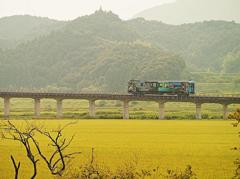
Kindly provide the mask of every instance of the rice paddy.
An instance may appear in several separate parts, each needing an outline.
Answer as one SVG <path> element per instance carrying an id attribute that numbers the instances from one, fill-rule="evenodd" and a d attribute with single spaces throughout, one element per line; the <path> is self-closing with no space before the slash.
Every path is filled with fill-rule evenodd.
<path id="1" fill-rule="evenodd" d="M 194 120 L 165 120 L 161 121 L 157 120 L 77 120 L 76 124 L 68 127 L 65 131 L 65 135 L 69 137 L 75 133 L 75 138 L 70 149 L 72 151 L 79 151 L 83 152 L 75 159 L 74 166 L 79 165 L 90 158 L 91 152 L 91 147 L 95 148 L 96 159 L 100 162 L 104 162 L 109 167 L 114 168 L 125 162 L 137 159 L 139 168 L 153 168 L 159 166 L 161 171 L 165 172 L 168 169 L 175 169 L 177 170 L 184 169 L 186 165 L 191 164 L 198 178 L 209 179 L 216 179 L 232 178 L 234 171 L 234 166 L 233 162 L 239 155 L 239 153 L 230 149 L 238 145 L 239 141 L 237 128 L 233 128 L 230 121 L 215 120 L 211 121 L 204 120 L 200 121 Z M 18 161 L 21 161 L 20 178 L 28 178 L 31 174 L 31 166 L 25 155 L 25 151 L 18 142 L 12 141 L 0 140 L 0 158 L 1 162 L 0 169 L 0 178 L 6 179 L 13 178 L 13 167 L 10 160 L 10 155 L 13 154 Z M 30 121 L 39 124 L 44 125 L 51 130 L 61 125 L 63 125 L 73 120 L 46 120 Z M 40 162 L 38 168 L 38 178 L 52 177 L 43 163 Z M 26 122 L 19 120 L 13 122 L 17 125 L 23 126 Z M 47 142 L 44 138 L 39 138 L 40 142 L 47 146 Z M 48 147 L 43 151 L 48 153 Z"/>

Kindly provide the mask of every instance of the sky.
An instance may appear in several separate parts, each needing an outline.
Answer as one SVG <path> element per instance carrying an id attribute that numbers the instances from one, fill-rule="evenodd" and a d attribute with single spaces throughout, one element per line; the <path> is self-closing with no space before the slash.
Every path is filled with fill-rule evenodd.
<path id="1" fill-rule="evenodd" d="M 48 17 L 53 19 L 64 20 L 70 20 L 75 18 L 81 16 L 93 13 L 94 11 L 98 9 L 102 6 L 103 10 L 110 10 L 115 13 L 119 15 L 123 19 L 129 19 L 133 17 L 137 13 L 143 10 L 165 3 L 173 2 L 176 0 L 0 0 L 0 17 L 15 15 L 22 15 L 26 14 L 36 16 Z"/>

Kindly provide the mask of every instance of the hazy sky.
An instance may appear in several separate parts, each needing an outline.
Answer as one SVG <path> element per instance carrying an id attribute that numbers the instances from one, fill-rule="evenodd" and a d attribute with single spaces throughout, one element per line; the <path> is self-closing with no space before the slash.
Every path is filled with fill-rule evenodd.
<path id="1" fill-rule="evenodd" d="M 138 12 L 154 6 L 169 2 L 173 2 L 176 0 L 0 0 L 0 17 L 13 15 L 24 14 L 28 14 L 36 16 L 42 16 L 57 19 L 64 20 L 73 19 L 80 16 L 92 13 L 102 5 L 104 10 L 111 10 L 122 18 L 124 19 L 128 19 Z"/>

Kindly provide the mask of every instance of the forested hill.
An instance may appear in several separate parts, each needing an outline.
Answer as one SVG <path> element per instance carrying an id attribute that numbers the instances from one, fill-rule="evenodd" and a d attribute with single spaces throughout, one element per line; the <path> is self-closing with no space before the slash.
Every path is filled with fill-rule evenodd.
<path id="1" fill-rule="evenodd" d="M 67 24 L 62 30 L 53 32 L 49 35 L 37 39 L 19 46 L 15 49 L 2 51 L 0 59 L 0 88 L 8 86 L 29 88 L 34 87 L 39 88 L 49 86 L 47 85 L 69 88 L 75 91 L 81 90 L 84 91 L 99 91 L 126 92 L 126 88 L 128 80 L 133 78 L 146 79 L 184 79 L 186 74 L 186 68 L 184 60 L 179 56 L 169 52 L 166 52 L 146 42 L 141 41 L 141 37 L 125 22 L 121 21 L 115 14 L 100 11 L 92 15 L 79 18 Z"/>
<path id="2" fill-rule="evenodd" d="M 60 87 L 71 90 L 78 91 L 109 91 L 113 92 L 126 91 L 127 81 L 132 78 L 165 80 L 170 79 L 188 79 L 189 71 L 205 70 L 209 69 L 219 71 L 230 71 L 238 61 L 237 57 L 232 60 L 232 56 L 239 56 L 238 49 L 240 41 L 240 25 L 235 23 L 215 21 L 177 26 L 168 25 L 155 21 L 147 21 L 143 19 L 138 19 L 127 21 L 123 21 L 117 16 L 110 12 L 105 12 L 100 10 L 91 15 L 78 18 L 72 21 L 66 22 L 53 22 L 46 31 L 36 31 L 34 39 L 31 30 L 27 31 L 27 35 L 21 35 L 21 44 L 17 46 L 8 46 L 12 49 L 1 48 L 0 53 L 0 88 L 14 87 L 33 88 Z M 3 46 L 7 45 L 2 40 Z M 4 38 L 8 41 L 12 38 Z M 0 32 L 0 39 L 3 37 Z M 28 36 L 32 36 L 29 41 Z"/>
<path id="3" fill-rule="evenodd" d="M 12 16 L 8 17 L 0 18 L 0 48 L 9 48 L 14 47 L 19 44 L 38 37 L 42 35 L 46 35 L 50 33 L 51 31 L 58 30 L 64 26 L 65 22 L 53 20 L 46 18 L 35 17 L 27 15 L 21 15 L 17 16 Z"/>
<path id="4" fill-rule="evenodd" d="M 177 26 L 171 25 L 167 25 L 160 22 L 154 21 L 147 21 L 143 19 L 139 18 L 128 22 L 132 28 L 136 30 L 140 36 L 161 48 L 180 54 L 186 62 L 188 67 L 191 71 L 205 71 L 209 69 L 216 72 L 221 72 L 223 68 L 223 62 L 227 54 L 232 52 L 240 48 L 240 24 L 232 22 L 216 21 L 208 21 L 200 23 L 188 24 Z M 230 68 L 228 71 L 231 72 Z"/>

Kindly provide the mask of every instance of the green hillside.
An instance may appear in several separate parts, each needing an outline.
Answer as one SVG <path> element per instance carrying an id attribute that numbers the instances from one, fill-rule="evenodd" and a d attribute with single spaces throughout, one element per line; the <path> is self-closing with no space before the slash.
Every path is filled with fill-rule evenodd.
<path id="1" fill-rule="evenodd" d="M 223 62 L 224 56 L 235 49 L 240 46 L 240 25 L 232 22 L 216 21 L 212 21 L 200 23 L 181 25 L 180 26 L 168 25 L 155 21 L 147 21 L 143 19 L 136 19 L 129 22 L 132 28 L 138 31 L 142 37 L 146 40 L 160 47 L 173 52 L 180 54 L 185 60 L 188 66 L 191 71 L 205 71 L 209 69 L 213 71 L 221 71 Z"/>
<path id="2" fill-rule="evenodd" d="M 20 28 L 19 34 L 14 34 L 13 25 L 10 31 L 13 34 L 11 38 L 5 35 L 5 41 L 0 41 L 3 46 L 7 46 L 9 41 L 13 41 L 14 38 L 19 40 L 19 45 L 15 48 L 8 49 L 4 48 L 0 51 L 0 88 L 26 89 L 39 88 L 57 89 L 79 91 L 96 91 L 125 92 L 127 81 L 131 78 L 165 80 L 170 79 L 178 80 L 182 79 L 197 78 L 198 82 L 208 83 L 207 78 L 199 77 L 195 75 L 190 75 L 190 72 L 240 73 L 240 69 L 235 66 L 239 61 L 237 50 L 240 46 L 240 24 L 230 22 L 218 21 L 214 21 L 176 26 L 170 25 L 155 21 L 147 21 L 143 19 L 136 19 L 128 21 L 123 21 L 116 15 L 111 12 L 105 12 L 101 10 L 91 15 L 80 17 L 72 21 L 66 22 L 52 22 L 51 28 L 44 28 L 44 24 L 34 35 L 32 28 L 26 31 Z M 42 20 L 49 24 L 49 19 L 36 18 L 33 22 L 29 23 L 31 27 L 41 24 Z M 32 17 L 24 16 L 20 18 L 33 18 Z M 234 81 L 227 81 L 228 84 Z M 222 78 L 220 74 L 218 78 Z"/>
<path id="3" fill-rule="evenodd" d="M 166 52 L 148 43 L 137 40 L 140 37 L 134 31 L 129 30 L 127 23 L 122 21 L 116 16 L 111 13 L 97 12 L 95 14 L 77 19 L 67 24 L 65 28 L 60 31 L 52 33 L 49 35 L 35 40 L 20 46 L 13 50 L 7 50 L 1 54 L 0 86 L 3 88 L 8 86 L 29 88 L 34 87 L 39 88 L 49 86 L 67 87 L 72 90 L 100 91 L 125 92 L 128 80 L 133 78 L 148 79 L 183 79 L 186 75 L 186 69 L 185 62 L 178 56 L 172 53 Z"/>

